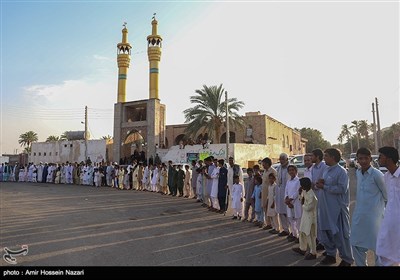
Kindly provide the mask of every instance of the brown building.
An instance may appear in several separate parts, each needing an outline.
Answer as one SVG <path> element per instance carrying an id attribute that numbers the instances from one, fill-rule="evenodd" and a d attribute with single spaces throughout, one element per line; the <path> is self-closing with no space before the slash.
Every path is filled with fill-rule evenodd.
<path id="1" fill-rule="evenodd" d="M 260 112 L 246 112 L 244 118 L 245 125 L 242 129 L 230 130 L 230 143 L 236 143 L 259 144 L 268 145 L 271 152 L 268 156 L 274 160 L 278 159 L 280 153 L 284 152 L 290 155 L 305 153 L 306 147 L 307 139 L 302 138 L 300 132 L 291 128 L 271 117 L 265 114 L 261 114 Z M 177 125 L 166 125 L 166 140 L 165 138 L 166 147 L 168 148 L 174 145 L 179 145 L 180 141 L 187 143 L 189 139 L 184 131 L 188 124 L 179 124 Z M 200 130 L 193 139 L 194 143 L 198 143 L 200 139 L 209 137 L 205 135 Z M 225 127 L 222 126 L 220 143 L 226 143 L 226 132 Z"/>

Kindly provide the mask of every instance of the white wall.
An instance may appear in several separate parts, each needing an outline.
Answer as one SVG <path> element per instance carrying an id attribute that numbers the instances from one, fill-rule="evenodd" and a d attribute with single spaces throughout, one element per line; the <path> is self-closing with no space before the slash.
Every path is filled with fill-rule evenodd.
<path id="1" fill-rule="evenodd" d="M 243 167 L 248 167 L 248 163 L 257 161 L 262 159 L 266 157 L 270 157 L 274 162 L 274 158 L 281 152 L 277 147 L 272 147 L 272 145 L 254 144 L 235 144 L 229 144 L 229 156 L 233 156 L 236 163 Z M 202 153 L 206 154 L 211 155 L 218 159 L 226 159 L 226 144 L 210 144 L 208 148 L 204 149 L 202 145 L 186 145 L 184 149 L 179 149 L 179 146 L 172 146 L 164 157 L 162 157 L 162 161 L 165 162 L 171 161 L 176 164 L 189 164 L 187 161 L 187 153 Z"/>
<path id="2" fill-rule="evenodd" d="M 29 157 L 29 162 L 32 162 L 39 165 L 39 162 L 57 163 L 74 162 L 78 162 L 85 161 L 85 140 L 74 140 L 72 141 L 41 142 L 32 143 L 32 151 Z M 87 153 L 90 158 L 93 162 L 99 162 L 106 159 L 106 140 L 88 140 L 88 149 Z"/>
<path id="3" fill-rule="evenodd" d="M 0 164 L 7 162 L 9 162 L 9 157 L 7 156 L 0 156 Z"/>

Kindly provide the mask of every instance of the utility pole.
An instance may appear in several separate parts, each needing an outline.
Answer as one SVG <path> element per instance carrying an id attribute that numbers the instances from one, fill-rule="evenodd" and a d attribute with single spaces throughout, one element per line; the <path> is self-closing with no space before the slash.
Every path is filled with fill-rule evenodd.
<path id="1" fill-rule="evenodd" d="M 378 147 L 382 147 L 382 142 L 381 133 L 380 122 L 379 111 L 378 104 L 378 100 L 375 96 L 376 115 L 377 119 L 377 133 L 378 143 Z"/>
<path id="2" fill-rule="evenodd" d="M 230 138 L 229 123 L 229 119 L 228 102 L 228 95 L 227 91 L 225 91 L 225 95 L 226 111 L 226 162 L 228 165 L 229 159 L 229 142 Z"/>
<path id="3" fill-rule="evenodd" d="M 378 152 L 378 145 L 377 134 L 376 127 L 375 110 L 374 103 L 372 103 L 372 107 L 373 121 L 373 128 L 374 144 L 374 149 L 375 149 L 374 153 L 377 154 Z"/>
<path id="4" fill-rule="evenodd" d="M 87 143 L 88 139 L 88 109 L 86 105 L 85 108 L 85 130 L 84 134 L 85 142 L 85 163 L 88 158 L 88 141 Z"/>

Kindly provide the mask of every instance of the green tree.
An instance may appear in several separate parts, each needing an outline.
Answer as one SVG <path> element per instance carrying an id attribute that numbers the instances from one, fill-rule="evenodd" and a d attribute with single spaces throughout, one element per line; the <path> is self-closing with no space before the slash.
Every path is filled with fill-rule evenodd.
<path id="1" fill-rule="evenodd" d="M 350 149 L 349 153 L 351 153 L 353 152 L 352 135 L 351 131 L 348 125 L 347 124 L 343 124 L 345 125 L 342 125 L 340 134 L 339 135 L 340 137 L 345 138 L 347 139 L 347 143 L 350 143 Z"/>
<path id="2" fill-rule="evenodd" d="M 359 125 L 360 125 L 359 121 L 355 120 L 354 120 L 351 122 L 352 124 L 349 128 L 354 130 L 356 136 L 357 142 L 357 149 L 361 148 L 360 147 L 360 134 Z"/>
<path id="3" fill-rule="evenodd" d="M 319 148 L 323 150 L 327 148 L 331 147 L 331 143 L 328 141 L 324 139 L 322 134 L 319 130 L 310 128 L 303 128 L 299 129 L 295 128 L 295 129 L 300 131 L 301 133 L 301 137 L 303 137 L 307 139 L 308 140 L 306 148 L 306 152 L 308 153 L 317 148 Z"/>
<path id="4" fill-rule="evenodd" d="M 400 122 L 399 122 L 392 124 L 389 128 L 383 129 L 382 138 L 382 145 L 385 146 L 392 146 L 398 148 L 399 148 L 400 126 Z"/>
<path id="5" fill-rule="evenodd" d="M 60 138 L 61 137 L 52 135 L 48 137 L 45 142 L 54 142 L 59 141 Z"/>
<path id="6" fill-rule="evenodd" d="M 20 145 L 25 147 L 25 151 L 29 153 L 31 150 L 31 144 L 38 141 L 38 137 L 36 132 L 30 131 L 20 134 L 18 142 Z"/>
<path id="7" fill-rule="evenodd" d="M 341 132 L 337 138 L 338 142 L 339 140 L 339 144 L 337 148 L 339 148 L 342 152 L 343 150 L 342 146 L 344 139 L 345 141 L 345 137 Z"/>
<path id="8" fill-rule="evenodd" d="M 369 140 L 370 125 L 368 124 L 367 120 L 360 120 L 359 123 L 359 132 L 361 136 L 365 139 L 367 139 Z"/>
<path id="9" fill-rule="evenodd" d="M 220 143 L 221 129 L 224 124 L 226 116 L 226 106 L 225 101 L 222 101 L 223 95 L 225 91 L 222 84 L 219 86 L 209 86 L 203 85 L 203 88 L 194 92 L 198 95 L 190 96 L 190 101 L 194 106 L 183 111 L 185 118 L 185 123 L 188 123 L 188 127 L 185 130 L 189 137 L 193 137 L 193 139 L 200 130 L 203 133 L 208 133 L 209 138 L 213 140 L 213 143 Z M 229 98 L 228 101 L 229 123 L 232 130 L 236 129 L 243 126 L 243 120 L 237 112 L 240 109 L 244 106 L 244 102 L 239 101 L 235 98 Z"/>
<path id="10" fill-rule="evenodd" d="M 64 140 L 68 140 L 68 136 L 67 138 L 68 132 L 66 131 L 62 134 L 61 135 L 59 138 L 60 141 Z"/>

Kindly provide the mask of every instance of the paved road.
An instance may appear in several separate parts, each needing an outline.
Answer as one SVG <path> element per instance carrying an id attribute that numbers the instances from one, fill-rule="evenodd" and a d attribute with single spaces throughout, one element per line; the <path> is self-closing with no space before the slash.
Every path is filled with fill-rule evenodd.
<path id="1" fill-rule="evenodd" d="M 168 196 L 146 192 L 119 190 L 104 187 L 98 188 L 83 186 L 25 183 L 1 183 L 0 188 L 1 200 L 0 247 L 17 248 L 24 244 L 29 245 L 29 254 L 17 257 L 17 265 L 32 266 L 190 266 L 315 266 L 321 259 L 320 253 L 317 260 L 306 261 L 290 249 L 298 244 L 288 243 L 286 238 L 278 237 L 247 223 L 239 222 L 226 216 L 208 211 L 194 200 Z M 349 170 L 354 190 L 354 170 Z M 7 264 L 2 258 L 1 265 Z"/>

